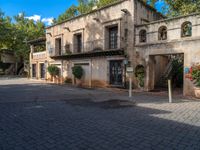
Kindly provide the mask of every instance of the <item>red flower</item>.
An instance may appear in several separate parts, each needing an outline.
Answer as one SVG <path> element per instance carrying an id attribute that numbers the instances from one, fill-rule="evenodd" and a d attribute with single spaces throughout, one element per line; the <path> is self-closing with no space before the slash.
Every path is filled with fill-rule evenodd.
<path id="1" fill-rule="evenodd" d="M 189 72 L 192 73 L 193 71 L 193 67 L 191 67 Z"/>

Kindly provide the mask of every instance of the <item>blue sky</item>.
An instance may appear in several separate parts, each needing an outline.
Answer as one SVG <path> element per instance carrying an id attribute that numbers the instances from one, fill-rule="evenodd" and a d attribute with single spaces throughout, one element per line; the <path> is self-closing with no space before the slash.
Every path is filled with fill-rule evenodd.
<path id="1" fill-rule="evenodd" d="M 63 13 L 65 10 L 73 4 L 77 5 L 77 1 L 75 0 L 0 0 L 0 8 L 5 14 L 9 16 L 13 16 L 18 14 L 22 12 L 25 12 L 27 17 L 30 17 L 30 19 L 34 19 L 36 20 L 40 19 L 41 20 L 47 24 L 50 24 L 52 18 L 57 18 L 59 14 Z M 160 9 L 160 2 L 157 6 L 158 9 Z"/>

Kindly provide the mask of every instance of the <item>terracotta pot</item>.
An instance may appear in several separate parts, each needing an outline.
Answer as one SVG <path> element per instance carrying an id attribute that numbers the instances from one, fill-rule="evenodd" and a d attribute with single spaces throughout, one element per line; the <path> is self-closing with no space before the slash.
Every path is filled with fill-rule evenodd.
<path id="1" fill-rule="evenodd" d="M 194 89 L 195 95 L 196 98 L 200 98 L 200 88 L 199 87 L 195 87 Z"/>
<path id="2" fill-rule="evenodd" d="M 82 81 L 80 79 L 76 79 L 75 81 L 77 86 L 82 86 Z"/>

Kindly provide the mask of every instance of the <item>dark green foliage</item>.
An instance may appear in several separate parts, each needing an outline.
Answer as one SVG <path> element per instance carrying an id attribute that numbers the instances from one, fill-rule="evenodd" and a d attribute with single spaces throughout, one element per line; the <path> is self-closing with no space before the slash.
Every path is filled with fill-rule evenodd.
<path id="1" fill-rule="evenodd" d="M 72 79 L 70 78 L 65 78 L 65 81 L 63 82 L 68 83 L 72 83 Z"/>
<path id="2" fill-rule="evenodd" d="M 192 69 L 192 79 L 195 80 L 196 80 L 196 84 L 199 88 L 200 86 L 200 65 L 196 65 L 198 66 L 193 66 Z"/>
<path id="3" fill-rule="evenodd" d="M 10 67 L 11 64 L 9 63 L 4 63 L 0 61 L 0 69 L 4 70 L 3 71 L 3 72 Z"/>
<path id="4" fill-rule="evenodd" d="M 93 7 L 95 6 L 99 7 L 97 8 L 103 7 L 109 4 L 119 1 L 120 0 L 97 0 L 99 1 L 95 0 L 78 0 L 78 4 L 77 6 L 73 5 L 66 10 L 63 14 L 59 15 L 58 19 L 56 19 L 58 20 L 54 22 L 57 23 L 64 21 L 64 20 L 72 18 L 89 12 L 92 11 Z"/>
<path id="5" fill-rule="evenodd" d="M 80 79 L 82 78 L 83 74 L 83 70 L 81 66 L 76 66 L 72 67 L 72 72 L 75 77 L 75 78 Z"/>
<path id="6" fill-rule="evenodd" d="M 184 15 L 197 12 L 200 12 L 200 0 L 165 0 L 165 2 L 169 5 L 164 5 L 169 8 L 167 8 L 168 10 L 168 15 L 171 16 Z"/>
<path id="7" fill-rule="evenodd" d="M 7 16 L 2 12 L 0 10 L 0 49 L 4 48 L 5 49 L 9 49 L 13 50 L 16 56 L 20 62 L 23 62 L 24 60 L 28 60 L 29 58 L 30 47 L 29 46 L 26 42 L 30 40 L 36 39 L 40 37 L 45 36 L 45 29 L 44 31 L 45 25 L 40 21 L 35 22 L 32 20 L 30 20 L 26 18 L 24 13 L 20 14 L 21 15 L 14 16 L 14 21 L 11 21 L 11 18 Z"/>
<path id="8" fill-rule="evenodd" d="M 144 84 L 145 72 L 144 66 L 140 65 L 138 65 L 135 69 L 135 75 L 139 82 L 140 87 L 144 87 Z"/>
<path id="9" fill-rule="evenodd" d="M 183 60 L 178 59 L 174 59 L 172 63 L 173 69 L 172 68 L 172 73 L 171 77 L 172 75 L 173 85 L 174 83 L 176 87 L 182 87 L 183 83 Z"/>
<path id="10" fill-rule="evenodd" d="M 58 67 L 54 65 L 50 65 L 50 67 L 49 65 L 47 69 L 49 73 L 49 74 L 54 77 L 59 75 L 59 68 Z"/>

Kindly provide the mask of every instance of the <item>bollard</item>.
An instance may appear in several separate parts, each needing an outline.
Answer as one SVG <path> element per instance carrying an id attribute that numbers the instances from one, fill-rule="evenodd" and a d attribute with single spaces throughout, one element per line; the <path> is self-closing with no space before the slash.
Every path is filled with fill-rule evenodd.
<path id="1" fill-rule="evenodd" d="M 132 79 L 133 78 L 129 77 L 129 98 L 132 98 Z"/>
<path id="2" fill-rule="evenodd" d="M 168 89 L 169 99 L 169 103 L 172 103 L 172 93 L 171 80 L 168 80 Z"/>

